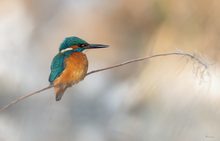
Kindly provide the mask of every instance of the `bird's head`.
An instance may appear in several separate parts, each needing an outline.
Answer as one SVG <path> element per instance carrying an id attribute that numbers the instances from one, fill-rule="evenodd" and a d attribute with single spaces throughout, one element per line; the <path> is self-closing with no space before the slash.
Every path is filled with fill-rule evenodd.
<path id="1" fill-rule="evenodd" d="M 85 41 L 84 40 L 77 37 L 72 36 L 70 37 L 65 38 L 61 45 L 60 44 L 59 52 L 63 53 L 64 52 L 71 50 L 75 51 L 76 52 L 81 52 L 85 50 L 85 49 L 89 49 L 104 48 L 108 47 L 108 45 L 98 44 L 90 44 Z"/>

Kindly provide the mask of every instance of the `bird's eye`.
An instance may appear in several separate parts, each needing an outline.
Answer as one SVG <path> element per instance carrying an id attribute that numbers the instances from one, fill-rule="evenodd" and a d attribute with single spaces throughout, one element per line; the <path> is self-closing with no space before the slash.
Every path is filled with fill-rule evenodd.
<path id="1" fill-rule="evenodd" d="M 84 47 L 88 45 L 89 44 L 81 44 L 78 46 L 83 47 Z"/>

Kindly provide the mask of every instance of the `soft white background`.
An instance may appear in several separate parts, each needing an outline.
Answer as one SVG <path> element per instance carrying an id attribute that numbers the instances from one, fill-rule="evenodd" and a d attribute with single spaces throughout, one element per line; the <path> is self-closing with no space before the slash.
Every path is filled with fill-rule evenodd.
<path id="1" fill-rule="evenodd" d="M 4 105 L 17 97 L 47 86 L 51 60 L 58 50 L 59 45 L 66 36 L 78 36 L 92 43 L 103 43 L 111 45 L 109 49 L 91 50 L 86 52 L 89 59 L 89 71 L 121 62 L 126 60 L 154 54 L 175 51 L 179 49 L 189 52 L 198 53 L 209 65 L 209 75 L 204 74 L 205 78 L 201 80 L 202 72 L 195 72 L 202 69 L 191 60 L 181 57 L 167 57 L 154 59 L 91 75 L 78 84 L 67 90 L 60 102 L 55 102 L 54 94 L 52 89 L 27 99 L 0 113 L 0 141 L 37 141 L 41 140 L 54 141 L 66 140 L 83 141 L 174 141 L 220 141 L 220 134 L 220 96 L 219 92 L 220 76 L 218 67 L 220 38 L 219 34 L 220 28 L 219 12 L 220 4 L 219 0 L 184 0 L 180 1 L 166 0 L 113 0 L 109 1 L 101 0 L 20 0 L 0 0 L 0 106 Z"/>

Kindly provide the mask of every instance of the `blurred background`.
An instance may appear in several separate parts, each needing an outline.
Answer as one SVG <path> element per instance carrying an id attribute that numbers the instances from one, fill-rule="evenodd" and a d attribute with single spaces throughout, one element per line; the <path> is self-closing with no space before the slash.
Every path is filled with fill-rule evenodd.
<path id="1" fill-rule="evenodd" d="M 201 66 L 189 59 L 177 56 L 157 58 L 94 74 L 85 78 L 85 80 L 67 90 L 61 101 L 55 102 L 54 90 L 50 89 L 16 104 L 0 114 L 0 141 L 37 141 L 41 140 L 52 141 L 68 140 L 81 141 L 212 141 L 220 141 L 220 79 L 219 68 L 220 20 L 219 16 L 220 4 L 219 0 L 183 0 L 179 1 L 171 0 L 92 0 L 0 0 L 0 106 L 4 105 L 18 97 L 47 86 L 51 60 L 58 51 L 58 47 L 66 36 L 77 36 L 91 43 L 102 43 L 111 45 L 108 49 L 86 51 L 89 61 L 89 71 L 108 66 L 132 59 L 159 53 L 173 52 L 179 50 L 198 54 L 209 66 L 208 73 L 202 73 Z"/>

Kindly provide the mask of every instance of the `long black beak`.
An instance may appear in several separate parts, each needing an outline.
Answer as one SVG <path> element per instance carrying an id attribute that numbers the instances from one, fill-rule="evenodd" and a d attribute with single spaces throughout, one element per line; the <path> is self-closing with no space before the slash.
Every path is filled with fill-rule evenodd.
<path id="1" fill-rule="evenodd" d="M 109 47 L 109 45 L 97 44 L 90 44 L 85 48 L 88 49 L 92 49 L 105 48 Z"/>

